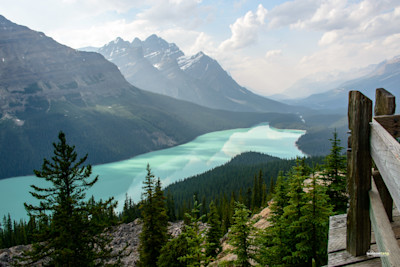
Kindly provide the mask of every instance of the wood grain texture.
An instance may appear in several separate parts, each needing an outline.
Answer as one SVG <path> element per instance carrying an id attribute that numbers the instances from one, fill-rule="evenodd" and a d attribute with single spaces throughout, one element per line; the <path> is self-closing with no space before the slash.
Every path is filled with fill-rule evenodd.
<path id="1" fill-rule="evenodd" d="M 375 116 L 384 115 L 391 115 L 395 113 L 396 104 L 395 103 L 395 97 L 389 92 L 383 88 L 377 88 L 376 91 L 375 103 L 374 112 Z"/>
<path id="2" fill-rule="evenodd" d="M 374 119 L 371 124 L 371 155 L 386 185 L 386 186 L 390 193 L 397 208 L 399 209 L 400 205 L 400 144 Z"/>
<path id="3" fill-rule="evenodd" d="M 381 256 L 382 266 L 389 267 L 400 266 L 400 250 L 389 220 L 382 202 L 377 188 L 374 181 L 372 181 L 372 187 L 369 193 L 370 201 L 370 214 L 371 222 L 375 235 L 376 242 L 380 253 L 388 253 L 388 255 Z"/>
<path id="4" fill-rule="evenodd" d="M 382 126 L 394 137 L 400 136 L 400 117 L 394 118 L 394 116 L 389 116 L 394 114 L 396 109 L 395 96 L 389 92 L 382 88 L 376 89 L 374 113 L 375 117 Z M 379 192 L 382 202 L 385 208 L 387 214 L 390 221 L 393 221 L 392 210 L 393 204 L 393 200 L 388 189 L 381 176 L 378 170 L 373 172 L 373 176 L 374 180 Z M 376 117 L 380 115 L 390 115 L 388 116 L 384 116 L 380 122 Z M 390 119 L 387 118 L 390 117 Z"/>
<path id="5" fill-rule="evenodd" d="M 370 122 L 372 118 L 372 101 L 358 91 L 349 91 L 349 98 L 348 113 L 349 127 L 351 132 L 350 145 L 348 152 L 349 157 L 347 166 L 348 180 L 348 187 L 350 202 L 347 217 L 347 229 L 346 248 L 349 253 L 354 256 L 365 255 L 370 248 L 371 232 L 371 223 L 369 217 L 369 201 L 368 192 L 371 186 L 371 169 L 372 165 L 370 151 Z"/>
<path id="6" fill-rule="evenodd" d="M 379 172 L 380 171 L 374 170 L 373 169 L 372 173 L 375 184 L 377 188 L 384 207 L 387 215 L 389 219 L 389 221 L 393 222 L 393 217 L 392 213 L 393 207 L 393 200 L 387 187 L 382 177 Z"/>
<path id="7" fill-rule="evenodd" d="M 382 126 L 384 128 L 395 138 L 400 137 L 400 115 L 382 115 L 380 116 L 375 116 L 374 119 L 379 122 Z"/>

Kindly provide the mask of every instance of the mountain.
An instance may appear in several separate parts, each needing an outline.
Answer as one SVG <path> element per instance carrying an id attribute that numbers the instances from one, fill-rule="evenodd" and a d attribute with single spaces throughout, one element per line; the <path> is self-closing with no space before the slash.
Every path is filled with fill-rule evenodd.
<path id="1" fill-rule="evenodd" d="M 348 103 L 348 92 L 351 90 L 356 90 L 360 91 L 368 97 L 373 100 L 375 99 L 375 92 L 376 88 L 384 88 L 396 96 L 396 98 L 400 97 L 400 90 L 399 86 L 400 80 L 400 56 L 384 61 L 378 64 L 369 66 L 372 70 L 368 73 L 356 79 L 352 79 L 345 82 L 333 89 L 326 92 L 312 95 L 304 99 L 296 100 L 290 103 L 301 105 L 310 106 L 310 105 L 317 109 L 322 109 L 341 110 L 346 111 Z"/>
<path id="2" fill-rule="evenodd" d="M 132 84 L 142 89 L 174 97 L 178 99 L 185 100 L 208 107 L 227 110 L 236 111 L 279 112 L 296 112 L 301 110 L 273 100 L 257 95 L 236 83 L 232 77 L 222 68 L 218 62 L 202 52 L 187 57 L 174 43 L 169 43 L 154 34 L 142 41 L 136 37 L 131 43 L 118 38 L 102 47 L 98 50 L 104 57 L 117 65 L 127 80 Z"/>
<path id="3" fill-rule="evenodd" d="M 282 94 L 278 95 L 269 96 L 269 97 L 278 101 L 283 101 L 289 104 L 296 101 L 292 99 L 306 98 L 311 95 L 316 94 L 323 93 L 338 87 L 342 84 L 347 81 L 356 79 L 371 73 L 375 69 L 377 65 L 368 65 L 370 66 L 359 68 L 355 68 L 349 71 L 318 72 L 307 76 L 297 81 L 291 86 L 285 90 Z"/>
<path id="4" fill-rule="evenodd" d="M 231 128 L 246 127 L 276 118 L 278 114 L 240 113 L 209 109 L 195 104 L 141 90 L 128 83 L 115 65 L 98 53 L 78 51 L 58 43 L 44 34 L 16 24 L 0 15 L 0 150 L 3 154 L 0 158 L 0 178 L 31 174 L 33 169 L 39 169 L 44 157 L 49 157 L 53 150 L 51 143 L 55 141 L 60 130 L 65 132 L 69 143 L 76 145 L 79 155 L 89 154 L 88 163 L 97 164 L 129 158 L 135 155 L 187 142 L 199 135 L 207 132 Z M 287 114 L 284 120 L 299 121 L 298 116 Z M 149 45 L 146 51 L 152 51 Z"/>

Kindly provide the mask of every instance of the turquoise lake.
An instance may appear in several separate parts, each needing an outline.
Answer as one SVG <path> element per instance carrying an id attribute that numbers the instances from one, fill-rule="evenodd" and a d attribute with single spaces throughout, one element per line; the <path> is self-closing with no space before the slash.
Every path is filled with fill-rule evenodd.
<path id="1" fill-rule="evenodd" d="M 267 123 L 252 127 L 214 132 L 202 135 L 190 142 L 174 147 L 139 155 L 128 160 L 93 166 L 93 175 L 99 175 L 99 180 L 90 190 L 86 196 L 94 195 L 96 200 L 105 199 L 114 196 L 119 204 L 118 210 L 122 208 L 126 193 L 136 202 L 140 200 L 143 180 L 146 175 L 146 167 L 149 163 L 153 173 L 156 177 L 160 177 L 163 186 L 188 177 L 204 172 L 227 162 L 233 157 L 241 153 L 250 151 L 263 153 L 282 158 L 292 158 L 305 155 L 294 144 L 305 131 L 299 130 L 282 130 L 271 128 Z M 29 193 L 31 183 L 42 187 L 46 182 L 33 176 L 24 176 L 0 180 L 0 217 L 9 213 L 13 219 L 27 218 L 23 203 L 36 203 Z"/>

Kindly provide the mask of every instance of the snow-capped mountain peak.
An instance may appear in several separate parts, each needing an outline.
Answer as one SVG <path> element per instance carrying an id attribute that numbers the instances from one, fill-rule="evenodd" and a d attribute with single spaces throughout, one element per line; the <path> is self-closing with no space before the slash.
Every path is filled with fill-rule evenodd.
<path id="1" fill-rule="evenodd" d="M 282 108 L 282 104 L 254 94 L 237 84 L 219 64 L 218 62 L 200 51 L 196 55 L 185 56 L 184 54 L 175 43 L 169 43 L 163 39 L 154 34 L 142 41 L 136 37 L 131 43 L 118 38 L 99 50 L 100 53 L 117 65 L 127 80 L 139 88 L 181 99 L 212 108 L 241 111 L 270 111 L 285 110 L 290 111 L 286 106 Z"/>

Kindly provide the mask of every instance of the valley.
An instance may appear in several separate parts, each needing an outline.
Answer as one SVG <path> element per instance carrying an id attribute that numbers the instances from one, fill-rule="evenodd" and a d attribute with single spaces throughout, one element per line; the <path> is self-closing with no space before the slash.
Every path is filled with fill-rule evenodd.
<path id="1" fill-rule="evenodd" d="M 252 127 L 214 132 L 203 135 L 188 143 L 170 148 L 144 154 L 127 160 L 93 166 L 93 175 L 99 175 L 99 182 L 87 194 L 94 195 L 96 199 L 106 199 L 114 196 L 120 205 L 117 210 L 121 211 L 126 194 L 137 203 L 141 198 L 143 180 L 146 175 L 146 164 L 150 165 L 156 176 L 160 178 L 164 186 L 204 172 L 210 170 L 227 162 L 232 158 L 242 153 L 251 151 L 268 154 L 276 157 L 289 159 L 304 155 L 295 145 L 296 140 L 305 133 L 300 130 L 279 130 L 271 128 L 267 123 Z M 15 219 L 26 218 L 26 212 L 23 205 L 24 202 L 35 202 L 29 193 L 31 184 L 36 184 L 40 182 L 35 176 L 26 176 L 24 177 L 16 177 L 0 180 L 0 187 L 3 192 L 0 196 L 0 214 L 10 214 Z"/>

